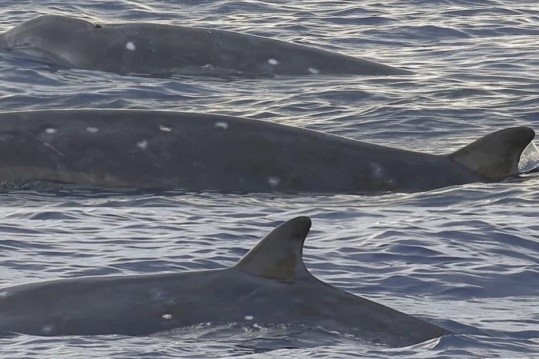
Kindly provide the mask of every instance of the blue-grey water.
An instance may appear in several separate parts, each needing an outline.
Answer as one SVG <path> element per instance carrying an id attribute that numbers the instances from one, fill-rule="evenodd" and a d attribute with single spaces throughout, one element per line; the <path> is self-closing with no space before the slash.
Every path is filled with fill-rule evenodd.
<path id="1" fill-rule="evenodd" d="M 213 325 L 209 323 L 145 337 L 85 336 L 47 338 L 22 335 L 0 339 L 0 357 L 98 357 L 117 358 L 265 356 L 270 357 L 367 357 L 374 358 L 539 357 L 539 176 L 530 176 L 501 183 L 458 186 L 418 194 L 354 195 L 231 195 L 175 192 L 160 194 L 19 191 L 0 194 L 0 287 L 50 279 L 92 275 L 135 274 L 217 268 L 233 264 L 267 232 L 281 222 L 298 215 L 312 216 L 314 224 L 304 252 L 307 265 L 316 276 L 338 287 L 443 326 L 457 333 L 409 347 L 396 349 L 370 344 L 343 333 L 282 325 L 266 326 Z M 416 75 L 397 77 L 300 77 L 234 80 L 187 77 L 160 78 L 123 76 L 104 72 L 60 69 L 0 53 L 0 111 L 76 108 L 138 108 L 204 112 L 247 117 L 313 129 L 383 145 L 434 153 L 448 153 L 493 130 L 523 124 L 539 130 L 539 6 L 536 1 L 469 1 L 465 0 L 341 1 L 304 0 L 292 1 L 138 1 L 118 0 L 30 1 L 0 0 L 0 32 L 39 14 L 52 13 L 83 17 L 98 22 L 145 21 L 236 30 L 320 47 L 414 71 Z"/>

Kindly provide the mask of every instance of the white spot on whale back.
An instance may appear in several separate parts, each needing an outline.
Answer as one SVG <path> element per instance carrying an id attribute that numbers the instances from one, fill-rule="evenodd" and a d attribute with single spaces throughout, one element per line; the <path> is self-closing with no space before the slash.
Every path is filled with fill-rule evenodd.
<path id="1" fill-rule="evenodd" d="M 228 123 L 224 122 L 216 122 L 214 126 L 217 128 L 220 128 L 225 130 L 229 127 Z"/>
<path id="2" fill-rule="evenodd" d="M 92 133 L 96 133 L 100 130 L 98 128 L 92 127 L 88 127 L 86 128 L 87 132 Z"/>
<path id="3" fill-rule="evenodd" d="M 383 171 L 382 167 L 378 164 L 374 162 L 371 162 L 369 165 L 372 171 L 373 176 L 377 178 L 381 178 L 382 176 Z"/>
<path id="4" fill-rule="evenodd" d="M 160 125 L 159 127 L 159 131 L 160 130 L 164 132 L 171 132 L 172 130 L 172 128 L 170 127 L 168 127 L 164 125 Z"/>
<path id="5" fill-rule="evenodd" d="M 53 134 L 57 132 L 57 129 L 53 128 L 48 128 L 44 131 L 48 134 Z"/>
<path id="6" fill-rule="evenodd" d="M 387 185 L 391 186 L 395 185 L 395 179 L 390 176 L 390 175 L 382 166 L 375 162 L 370 162 L 369 165 L 373 177 L 381 181 Z"/>
<path id="7" fill-rule="evenodd" d="M 155 288 L 151 288 L 153 289 L 150 289 L 151 297 L 153 300 L 157 300 L 165 298 L 164 297 L 164 293 L 160 290 Z"/>
<path id="8" fill-rule="evenodd" d="M 168 313 L 166 313 L 162 315 L 162 318 L 166 320 L 168 320 L 172 319 L 172 315 Z"/>
<path id="9" fill-rule="evenodd" d="M 54 330 L 54 326 L 50 324 L 49 324 L 47 325 L 46 325 L 41 328 L 41 332 L 45 334 L 50 334 Z"/>
<path id="10" fill-rule="evenodd" d="M 251 315 L 246 315 L 244 318 L 245 320 L 249 320 L 250 321 L 254 319 L 255 318 Z"/>
<path id="11" fill-rule="evenodd" d="M 136 50 L 136 46 L 135 45 L 133 42 L 130 41 L 126 43 L 125 48 L 130 51 L 132 51 Z"/>
<path id="12" fill-rule="evenodd" d="M 268 63 L 271 65 L 275 65 L 274 66 L 279 64 L 279 61 L 273 58 L 269 58 L 271 59 L 268 59 Z"/>
<path id="13" fill-rule="evenodd" d="M 309 73 L 314 74 L 319 74 L 320 72 L 319 70 L 313 67 L 309 67 L 308 69 Z"/>
<path id="14" fill-rule="evenodd" d="M 272 176 L 268 178 L 268 183 L 269 183 L 271 187 L 275 187 L 280 184 L 281 179 L 279 177 L 275 176 Z"/>
<path id="15" fill-rule="evenodd" d="M 140 149 L 143 150 L 145 150 L 148 146 L 148 141 L 146 140 L 140 140 L 142 141 L 137 142 L 136 146 Z"/>

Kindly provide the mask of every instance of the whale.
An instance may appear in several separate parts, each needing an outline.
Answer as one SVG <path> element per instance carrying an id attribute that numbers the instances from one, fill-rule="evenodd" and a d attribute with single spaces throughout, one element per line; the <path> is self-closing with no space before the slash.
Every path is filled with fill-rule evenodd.
<path id="1" fill-rule="evenodd" d="M 352 335 L 361 340 L 391 346 L 406 346 L 450 334 L 449 330 L 334 287 L 314 277 L 306 268 L 302 258 L 303 244 L 311 226 L 309 217 L 297 217 L 280 225 L 267 235 L 233 266 L 227 268 L 177 273 L 119 276 L 100 276 L 64 279 L 26 284 L 0 289 L 0 331 L 2 335 L 23 334 L 43 336 L 90 335 L 114 334 L 140 336 L 203 323 L 221 324 L 226 323 L 269 325 L 281 324 L 317 327 Z"/>
<path id="2" fill-rule="evenodd" d="M 0 50 L 22 54 L 46 63 L 68 68 L 98 70 L 123 74 L 135 74 L 165 76 L 176 74 L 236 77 L 270 77 L 278 75 L 404 75 L 412 72 L 393 67 L 317 48 L 264 37 L 223 30 L 149 23 L 96 24 L 79 18 L 57 15 L 43 15 L 23 22 L 0 35 Z"/>
<path id="3" fill-rule="evenodd" d="M 445 155 L 436 155 L 382 146 L 306 129 L 246 118 L 200 113 L 142 110 L 77 109 L 73 110 L 43 110 L 0 113 L 0 187 L 7 191 L 14 189 L 40 189 L 41 184 L 67 188 L 71 185 L 93 188 L 134 189 L 157 191 L 178 190 L 189 192 L 258 193 L 378 194 L 392 192 L 418 192 L 475 182 L 494 182 L 518 176 L 521 154 L 534 138 L 534 130 L 527 127 L 511 127 L 492 132 L 452 153 Z"/>

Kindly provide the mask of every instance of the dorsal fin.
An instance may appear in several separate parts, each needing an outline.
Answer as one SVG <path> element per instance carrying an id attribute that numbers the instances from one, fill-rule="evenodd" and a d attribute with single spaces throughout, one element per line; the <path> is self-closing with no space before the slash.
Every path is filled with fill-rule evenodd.
<path id="1" fill-rule="evenodd" d="M 496 181 L 518 175 L 520 171 L 518 167 L 521 155 L 523 151 L 534 138 L 535 134 L 533 129 L 526 127 L 514 127 L 497 131 L 487 135 L 464 147 L 448 156 L 455 161 L 478 174 L 487 180 Z"/>
<path id="2" fill-rule="evenodd" d="M 287 281 L 305 277 L 310 275 L 305 266 L 302 259 L 303 244 L 311 226 L 311 220 L 307 217 L 297 217 L 282 224 L 268 234 L 239 261 L 234 267 L 240 271 L 260 277 Z"/>

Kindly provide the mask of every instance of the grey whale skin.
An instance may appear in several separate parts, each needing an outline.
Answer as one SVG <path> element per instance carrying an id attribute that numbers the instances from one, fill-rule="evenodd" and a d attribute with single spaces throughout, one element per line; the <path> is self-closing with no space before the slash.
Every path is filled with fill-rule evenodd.
<path id="1" fill-rule="evenodd" d="M 217 115 L 158 111 L 122 110 L 44 110 L 22 112 L 0 113 L 0 183 L 4 189 L 19 188 L 20 184 L 35 182 L 67 184 L 95 187 L 148 189 L 155 190 L 175 189 L 189 191 L 307 193 L 353 193 L 404 192 L 422 191 L 480 181 L 499 181 L 519 174 L 518 165 L 522 151 L 533 139 L 535 131 L 526 127 L 509 128 L 491 133 L 449 155 L 433 155 L 385 147 L 309 130 L 255 120 Z"/>
<path id="2" fill-rule="evenodd" d="M 105 71 L 123 74 L 130 73 L 164 75 L 175 73 L 197 75 L 240 75 L 255 76 L 326 74 L 375 75 L 390 75 L 409 74 L 410 72 L 378 63 L 307 46 L 251 35 L 229 31 L 146 23 L 130 23 L 97 25 L 82 19 L 56 15 L 44 15 L 24 22 L 0 35 L 0 49 L 27 54 L 49 63 L 66 67 Z"/>
<path id="3" fill-rule="evenodd" d="M 6 335 L 19 333 L 44 336 L 116 334 L 143 335 L 201 323 L 244 323 L 306 325 L 349 333 L 361 339 L 393 346 L 406 346 L 449 334 L 449 331 L 419 319 L 338 289 L 315 278 L 305 267 L 302 258 L 303 244 L 311 225 L 309 217 L 297 217 L 280 225 L 265 237 L 235 265 L 225 269 L 145 275 L 86 277 L 35 283 L 0 289 L 0 333 Z"/>

